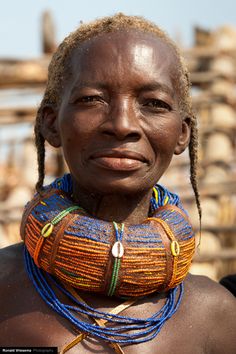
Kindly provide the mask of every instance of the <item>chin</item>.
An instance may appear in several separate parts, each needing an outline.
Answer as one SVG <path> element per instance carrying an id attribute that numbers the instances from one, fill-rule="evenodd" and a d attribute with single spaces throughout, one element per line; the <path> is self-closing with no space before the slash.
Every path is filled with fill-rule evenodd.
<path id="1" fill-rule="evenodd" d="M 104 180 L 99 183 L 96 183 L 96 185 L 92 186 L 90 186 L 90 191 L 93 186 L 93 191 L 96 193 L 103 194 L 115 194 L 126 195 L 131 194 L 129 195 L 140 193 L 152 189 L 155 184 L 155 182 L 152 184 L 147 184 L 143 179 L 141 184 L 140 181 L 139 181 L 132 179 L 132 181 L 131 182 L 128 178 L 123 179 L 109 181 Z"/>
<path id="2" fill-rule="evenodd" d="M 79 189 L 93 193 L 105 195 L 108 194 L 133 195 L 139 193 L 146 192 L 150 191 L 160 178 L 160 174 L 155 172 L 149 173 L 152 171 L 135 171 L 126 173 L 122 172 L 110 173 L 90 173 L 84 174 L 79 171 L 76 171 L 77 173 L 70 172 L 75 179 Z"/>

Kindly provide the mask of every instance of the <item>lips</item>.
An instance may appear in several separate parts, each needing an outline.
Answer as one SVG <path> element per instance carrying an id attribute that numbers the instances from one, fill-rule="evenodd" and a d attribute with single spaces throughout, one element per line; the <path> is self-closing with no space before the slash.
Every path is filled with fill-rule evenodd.
<path id="1" fill-rule="evenodd" d="M 95 153 L 91 155 L 90 159 L 97 165 L 102 168 L 117 171 L 133 171 L 138 169 L 142 167 L 144 165 L 142 164 L 147 164 L 147 159 L 141 154 L 137 152 L 128 150 L 108 150 L 104 151 L 100 151 Z"/>

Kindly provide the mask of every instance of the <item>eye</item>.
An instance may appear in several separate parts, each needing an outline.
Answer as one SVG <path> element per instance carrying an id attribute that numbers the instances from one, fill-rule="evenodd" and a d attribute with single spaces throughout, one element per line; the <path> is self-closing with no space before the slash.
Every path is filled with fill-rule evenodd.
<path id="1" fill-rule="evenodd" d="M 85 109 L 101 108 L 103 106 L 107 104 L 107 103 L 104 96 L 99 94 L 86 94 L 80 93 L 71 98 L 71 99 L 70 103 L 76 108 L 84 110 Z"/>
<path id="2" fill-rule="evenodd" d="M 170 111 L 172 110 L 171 106 L 167 103 L 159 99 L 148 99 L 144 104 L 145 107 L 150 107 L 152 109 L 159 111 Z"/>
<path id="3" fill-rule="evenodd" d="M 102 98 L 100 96 L 94 95 L 92 96 L 85 96 L 81 97 L 75 101 L 85 103 L 91 103 L 99 101 L 102 101 Z"/>

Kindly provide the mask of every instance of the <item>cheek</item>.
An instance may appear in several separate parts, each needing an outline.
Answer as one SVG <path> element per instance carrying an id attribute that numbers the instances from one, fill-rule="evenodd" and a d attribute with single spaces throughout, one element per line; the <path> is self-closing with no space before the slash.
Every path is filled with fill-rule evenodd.
<path id="1" fill-rule="evenodd" d="M 169 159 L 174 153 L 175 148 L 177 144 L 179 137 L 181 133 L 181 125 L 179 122 L 171 121 L 168 121 L 164 122 L 159 122 L 158 127 L 154 126 L 153 125 L 152 129 L 149 134 L 150 138 L 149 140 L 155 153 L 157 157 L 162 158 L 167 158 Z"/>
<path id="2" fill-rule="evenodd" d="M 90 133 L 91 129 L 91 124 L 88 124 L 88 119 L 80 115 L 76 114 L 71 114 L 71 112 L 64 112 L 63 116 L 61 116 L 59 129 L 60 131 L 62 141 L 65 146 L 71 146 L 75 145 L 78 146 L 82 145 L 86 138 Z"/>
<path id="3" fill-rule="evenodd" d="M 65 159 L 70 169 L 71 165 L 77 165 L 81 163 L 83 154 L 83 151 L 86 144 L 86 135 L 84 131 L 77 122 L 76 120 L 72 119 L 67 119 L 65 115 L 60 122 L 60 128 L 59 126 L 60 131 L 62 147 Z"/>

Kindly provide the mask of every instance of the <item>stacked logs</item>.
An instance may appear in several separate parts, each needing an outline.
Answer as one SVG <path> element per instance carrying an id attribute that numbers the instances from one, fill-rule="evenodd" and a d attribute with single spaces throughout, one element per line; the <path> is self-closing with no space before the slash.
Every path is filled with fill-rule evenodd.
<path id="1" fill-rule="evenodd" d="M 37 178 L 37 159 L 33 139 L 33 127 L 37 109 L 36 105 L 30 106 L 29 102 L 33 100 L 39 102 L 47 79 L 47 70 L 51 55 L 54 51 L 56 47 L 55 32 L 52 19 L 49 12 L 45 12 L 42 17 L 42 42 L 43 56 L 39 59 L 29 60 L 1 59 L 0 64 L 0 137 L 0 248 L 16 242 L 20 240 L 19 231 L 19 224 L 24 206 L 32 196 Z M 61 171 L 61 153 L 58 159 L 58 152 L 53 152 L 49 149 L 47 160 L 47 177 L 48 181 Z M 24 136 L 19 138 L 19 134 L 16 135 L 17 130 L 21 130 Z M 12 126 L 12 134 L 9 133 Z M 28 96 L 28 100 L 24 99 Z"/>
<path id="2" fill-rule="evenodd" d="M 201 242 L 196 253 L 195 263 L 192 268 L 192 272 L 206 274 L 215 280 L 223 275 L 236 271 L 236 137 L 236 30 L 230 27 L 225 26 L 212 33 L 197 28 L 195 32 L 195 47 L 185 52 L 185 56 L 191 72 L 191 78 L 193 86 L 193 101 L 199 121 L 200 143 L 199 157 L 200 161 L 199 178 L 199 186 L 201 194 L 202 215 Z M 188 174 L 186 157 L 178 158 L 168 172 L 168 177 L 165 181 L 171 180 L 177 191 L 184 196 L 186 207 L 189 211 L 195 229 L 199 229 L 199 218 L 191 192 L 185 188 L 181 181 L 181 176 Z"/>
<path id="3" fill-rule="evenodd" d="M 199 121 L 200 143 L 200 150 L 199 154 L 200 164 L 198 174 L 202 208 L 203 212 L 201 234 L 201 242 L 197 250 L 192 272 L 209 275 L 212 279 L 217 279 L 223 275 L 236 271 L 236 160 L 235 156 L 236 144 L 235 134 L 236 128 L 236 29 L 225 26 L 214 32 L 205 31 L 199 28 L 195 28 L 195 44 L 193 48 L 183 51 L 190 71 L 193 88 L 193 102 Z M 7 142 L 9 146 L 7 164 L 0 166 L 0 201 L 5 202 L 0 205 L 0 247 L 14 242 L 19 239 L 18 226 L 23 206 L 33 192 L 34 184 L 36 180 L 36 158 L 31 129 L 29 136 L 21 141 Z M 4 80 L 0 79 L 0 88 L 29 88 L 41 93 L 46 82 L 46 68 L 50 58 L 50 53 L 55 49 L 55 44 L 51 38 L 42 43 L 46 53 L 42 59 L 27 62 L 21 61 L 0 61 L 0 71 L 5 75 Z M 194 227 L 199 234 L 199 220 L 189 179 L 189 165 L 188 152 L 175 157 L 169 169 L 161 182 L 174 191 L 181 195 L 185 206 L 189 212 Z M 33 124 L 36 107 L 25 106 L 19 107 L 7 107 L 0 109 L 0 125 Z M 62 174 L 65 167 L 60 151 L 51 150 L 47 147 L 46 183 L 50 181 L 54 176 Z M 46 16 L 47 27 L 51 23 Z M 0 140 L 0 149 L 4 142 Z"/>

